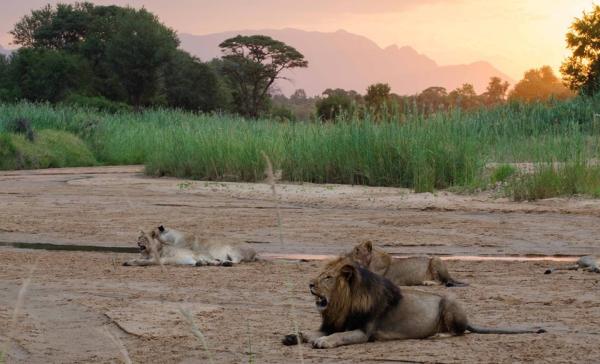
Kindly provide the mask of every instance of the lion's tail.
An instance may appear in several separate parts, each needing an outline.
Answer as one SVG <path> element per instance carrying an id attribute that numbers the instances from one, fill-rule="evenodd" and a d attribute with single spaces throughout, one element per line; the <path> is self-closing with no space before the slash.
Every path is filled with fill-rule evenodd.
<path id="1" fill-rule="evenodd" d="M 568 266 L 558 267 L 554 268 L 550 268 L 545 271 L 545 274 L 550 274 L 554 272 L 554 271 L 565 270 L 577 270 L 579 269 L 579 265 L 570 265 Z"/>
<path id="2" fill-rule="evenodd" d="M 433 274 L 435 278 L 435 276 L 447 287 L 464 287 L 469 285 L 463 282 L 458 281 L 453 279 L 449 273 L 446 264 L 438 257 L 433 257 L 430 261 L 430 265 L 429 269 Z"/>
<path id="3" fill-rule="evenodd" d="M 464 287 L 469 286 L 469 284 L 464 282 L 457 281 L 451 278 L 445 282 L 444 283 L 446 287 Z"/>
<path id="4" fill-rule="evenodd" d="M 539 334 L 540 333 L 545 333 L 546 331 L 545 329 L 541 328 L 515 329 L 517 328 L 490 328 L 478 326 L 476 325 L 468 324 L 466 328 L 469 331 L 473 333 L 484 334 L 518 334 L 535 333 Z"/>

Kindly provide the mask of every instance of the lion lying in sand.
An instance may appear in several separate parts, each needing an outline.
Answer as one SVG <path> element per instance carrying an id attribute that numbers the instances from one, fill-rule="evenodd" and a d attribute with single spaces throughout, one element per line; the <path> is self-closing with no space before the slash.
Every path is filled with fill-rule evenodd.
<path id="1" fill-rule="evenodd" d="M 483 328 L 469 323 L 465 312 L 457 301 L 441 295 L 413 290 L 401 290 L 389 280 L 359 266 L 346 257 L 341 257 L 327 264 L 322 272 L 309 285 L 311 294 L 315 296 L 316 306 L 322 317 L 322 323 L 319 331 L 307 332 L 300 332 L 299 337 L 295 334 L 286 335 L 281 342 L 286 345 L 296 345 L 299 341 L 311 343 L 314 348 L 330 348 L 376 340 L 422 339 L 441 333 L 450 333 L 454 335 L 461 335 L 466 331 L 485 334 L 517 334 L 546 332 L 542 329 L 525 329 Z"/>
<path id="2" fill-rule="evenodd" d="M 161 242 L 161 243 L 175 247 L 187 248 L 195 252 L 199 252 L 211 257 L 216 260 L 223 261 L 228 261 L 234 264 L 242 262 L 254 262 L 257 258 L 256 251 L 246 243 L 237 243 L 217 241 L 196 238 L 196 237 L 190 234 L 186 234 L 177 230 L 167 228 L 161 225 L 152 231 L 151 237 Z"/>
<path id="3" fill-rule="evenodd" d="M 204 266 L 208 265 L 217 266 L 231 266 L 231 262 L 225 262 L 217 260 L 206 254 L 182 247 L 169 246 L 149 237 L 141 230 L 137 240 L 140 251 L 141 258 L 131 260 L 124 263 L 125 266 L 139 266 L 162 265 L 183 265 Z"/>
<path id="4" fill-rule="evenodd" d="M 575 270 L 582 269 L 583 271 L 587 271 L 596 273 L 600 273 L 600 268 L 597 261 L 595 257 L 589 255 L 583 256 L 578 259 L 574 265 L 567 266 L 547 269 L 544 274 L 549 274 L 555 271 L 562 270 Z"/>
<path id="5" fill-rule="evenodd" d="M 382 249 L 373 246 L 372 242 L 366 241 L 355 246 L 351 252 L 347 255 L 351 260 L 377 274 L 389 279 L 396 284 L 402 286 L 431 285 L 443 284 L 449 287 L 454 286 L 467 286 L 468 284 L 454 280 L 450 275 L 445 264 L 440 258 L 423 256 L 394 259 Z"/>

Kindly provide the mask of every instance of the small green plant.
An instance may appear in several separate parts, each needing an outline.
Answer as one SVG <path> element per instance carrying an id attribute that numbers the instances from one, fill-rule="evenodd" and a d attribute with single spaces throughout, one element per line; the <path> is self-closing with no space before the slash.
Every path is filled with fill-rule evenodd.
<path id="1" fill-rule="evenodd" d="M 581 163 L 570 163 L 559 165 L 545 165 L 539 166 L 534 173 L 528 174 L 522 174 L 511 180 L 506 189 L 507 195 L 518 201 L 527 200 L 536 200 L 560 196 L 583 195 L 594 197 L 600 196 L 600 166 L 594 166 Z"/>
<path id="2" fill-rule="evenodd" d="M 178 183 L 177 186 L 179 189 L 180 190 L 186 190 L 192 187 L 193 185 L 193 183 L 189 181 L 183 181 L 185 182 Z"/>
<path id="3" fill-rule="evenodd" d="M 495 168 L 492 173 L 489 181 L 493 184 L 500 182 L 505 182 L 516 173 L 519 172 L 517 168 L 511 165 L 507 164 L 502 164 Z"/>

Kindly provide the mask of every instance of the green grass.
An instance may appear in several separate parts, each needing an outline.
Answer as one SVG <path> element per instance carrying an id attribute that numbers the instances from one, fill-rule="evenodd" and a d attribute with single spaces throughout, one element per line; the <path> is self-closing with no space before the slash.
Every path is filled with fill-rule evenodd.
<path id="1" fill-rule="evenodd" d="M 508 163 L 519 162 L 541 163 L 585 161 L 598 158 L 600 154 L 599 129 L 593 121 L 593 115 L 600 112 L 600 99 L 577 98 L 569 101 L 557 101 L 550 104 L 527 104 L 512 103 L 492 109 L 465 113 L 458 111 L 428 116 L 414 114 L 392 115 L 388 120 L 376 121 L 369 116 L 349 115 L 335 123 L 283 123 L 267 120 L 248 121 L 231 115 L 202 115 L 173 110 L 148 110 L 141 113 L 119 112 L 105 112 L 78 107 L 27 104 L 0 105 L 0 133 L 9 121 L 19 117 L 28 118 L 38 134 L 44 129 L 62 130 L 76 134 L 85 141 L 98 161 L 103 164 L 145 164 L 147 173 L 156 176 L 164 175 L 216 181 L 263 181 L 265 164 L 262 152 L 269 156 L 275 170 L 281 170 L 284 181 L 356 184 L 379 186 L 399 186 L 413 188 L 418 192 L 453 187 L 474 187 L 499 182 L 516 183 Z M 491 161 L 502 165 L 490 176 L 484 166 Z"/>
<path id="2" fill-rule="evenodd" d="M 84 142 L 74 135 L 68 132 L 53 130 L 43 130 L 38 133 L 34 142 L 29 141 L 24 135 L 5 133 L 0 133 L 0 169 L 3 170 L 71 167 L 96 165 L 96 161 L 92 153 Z"/>
<path id="3" fill-rule="evenodd" d="M 507 187 L 505 191 L 507 195 L 517 201 L 528 200 L 535 200 L 559 196 L 582 195 L 590 196 L 596 198 L 600 197 L 600 167 L 583 163 L 573 163 L 575 164 L 555 165 L 545 165 L 539 166 L 535 172 L 530 174 L 522 174 L 515 178 Z"/>
<path id="4" fill-rule="evenodd" d="M 493 171 L 490 178 L 490 183 L 495 184 L 501 182 L 506 182 L 507 180 L 518 172 L 517 168 L 511 165 L 507 164 L 503 164 L 496 167 Z"/>

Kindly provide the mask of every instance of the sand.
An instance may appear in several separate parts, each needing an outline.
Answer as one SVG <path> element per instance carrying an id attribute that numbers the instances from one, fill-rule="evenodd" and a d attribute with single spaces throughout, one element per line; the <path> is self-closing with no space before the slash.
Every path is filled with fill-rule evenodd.
<path id="1" fill-rule="evenodd" d="M 302 329 L 318 328 L 319 317 L 307 288 L 308 280 L 316 275 L 322 262 L 276 259 L 230 267 L 124 267 L 120 264 L 136 254 L 28 250 L 0 247 L 0 348 L 8 362 L 119 362 L 128 357 L 134 362 L 262 363 L 303 362 L 575 362 L 600 360 L 600 299 L 598 274 L 571 271 L 544 275 L 545 267 L 565 263 L 542 260 L 509 261 L 505 257 L 600 255 L 597 239 L 600 223 L 600 201 L 575 198 L 515 203 L 488 193 L 461 196 L 447 192 L 415 194 L 405 189 L 334 185 L 278 184 L 279 202 L 275 202 L 266 184 L 206 182 L 144 177 L 139 166 L 5 172 L 0 173 L 0 242 L 32 242 L 134 247 L 138 230 L 162 224 L 201 235 L 253 242 L 252 246 L 267 258 L 339 254 L 366 237 L 393 253 L 501 257 L 506 260 L 446 260 L 454 277 L 472 284 L 465 288 L 421 287 L 417 289 L 453 295 L 463 303 L 474 323 L 493 326 L 544 326 L 549 332 L 541 335 L 471 335 L 416 340 L 372 343 L 326 350 L 281 346 L 280 339 L 297 325 Z M 195 335 L 181 310 L 190 314 L 203 336 L 206 345 Z M 20 290 L 29 277 L 30 281 L 13 320 Z M 276 205 L 282 217 L 281 242 Z"/>

